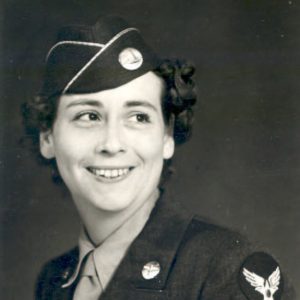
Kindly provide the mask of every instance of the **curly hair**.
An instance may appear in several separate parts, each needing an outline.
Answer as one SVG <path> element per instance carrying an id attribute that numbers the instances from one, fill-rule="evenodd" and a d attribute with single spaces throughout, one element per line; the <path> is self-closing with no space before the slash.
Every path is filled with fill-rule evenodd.
<path id="1" fill-rule="evenodd" d="M 174 122 L 173 133 L 174 140 L 176 145 L 183 144 L 190 138 L 192 129 L 193 117 L 193 107 L 197 100 L 195 84 L 192 78 L 195 70 L 193 65 L 184 61 L 178 60 L 163 60 L 157 69 L 153 70 L 155 74 L 162 78 L 165 84 L 165 92 L 162 101 L 162 110 L 165 124 L 169 125 L 171 118 Z M 39 95 L 22 105 L 21 109 L 26 140 L 30 140 L 31 148 L 40 163 L 53 166 L 53 180 L 57 182 L 62 181 L 58 173 L 55 160 L 48 160 L 42 157 L 39 150 L 39 138 L 40 132 L 44 132 L 51 129 L 55 120 L 60 95 L 55 95 L 49 98 Z"/>
<path id="2" fill-rule="evenodd" d="M 166 124 L 169 123 L 171 115 L 174 115 L 174 122 L 173 135 L 176 145 L 185 143 L 190 138 L 191 134 L 193 118 L 193 107 L 196 102 L 197 98 L 195 83 L 192 78 L 195 71 L 193 64 L 178 60 L 173 61 L 165 59 L 155 71 L 158 76 L 164 79 L 166 87 L 164 98 L 162 101 L 162 109 Z"/>

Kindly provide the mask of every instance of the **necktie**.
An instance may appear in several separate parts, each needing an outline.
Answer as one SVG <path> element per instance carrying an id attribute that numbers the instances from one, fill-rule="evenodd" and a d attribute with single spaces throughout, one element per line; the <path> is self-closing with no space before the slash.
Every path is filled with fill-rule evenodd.
<path id="1" fill-rule="evenodd" d="M 74 293 L 73 300 L 98 300 L 99 297 L 102 291 L 102 287 L 96 272 L 94 257 L 94 253 L 93 251 L 88 254 L 88 255 L 80 276 L 80 279 L 77 285 Z"/>

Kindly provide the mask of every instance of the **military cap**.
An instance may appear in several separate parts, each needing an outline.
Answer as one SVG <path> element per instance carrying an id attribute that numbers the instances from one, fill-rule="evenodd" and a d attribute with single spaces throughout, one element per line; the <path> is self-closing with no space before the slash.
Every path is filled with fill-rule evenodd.
<path id="1" fill-rule="evenodd" d="M 158 66 L 160 61 L 157 55 L 145 41 L 137 28 L 130 26 L 126 21 L 119 17 L 115 16 L 100 17 L 95 24 L 91 26 L 85 25 L 74 25 L 61 28 L 58 33 L 56 41 L 47 54 L 46 63 L 46 67 L 42 89 L 40 95 L 48 97 L 61 94 L 90 93 L 115 88 L 128 82 L 154 69 Z"/>

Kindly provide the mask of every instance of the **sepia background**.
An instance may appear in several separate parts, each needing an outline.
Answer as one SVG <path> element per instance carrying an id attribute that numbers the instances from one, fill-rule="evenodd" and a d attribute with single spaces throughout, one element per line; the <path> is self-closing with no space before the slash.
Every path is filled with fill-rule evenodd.
<path id="1" fill-rule="evenodd" d="M 20 141 L 23 134 L 20 115 L 20 104 L 33 96 L 38 89 L 45 54 L 54 41 L 54 33 L 59 26 L 66 23 L 86 22 L 93 23 L 99 14 L 120 14 L 140 29 L 149 42 L 164 57 L 187 58 L 197 66 L 196 78 L 199 88 L 199 98 L 192 141 L 177 149 L 174 165 L 176 172 L 168 185 L 180 198 L 185 206 L 217 223 L 241 232 L 273 253 L 300 293 L 300 200 L 300 156 L 299 43 L 299 7 L 295 1 L 231 0 L 227 1 L 179 0 L 160 1 L 132 0 L 65 1 L 61 0 L 44 1 L 36 0 L 6 0 L 1 2 L 1 123 L 0 129 L 1 151 L 0 169 L 1 173 L 1 276 L 0 280 L 2 299 L 33 299 L 34 282 L 38 272 L 45 261 L 64 252 L 76 244 L 79 225 L 79 220 L 68 194 L 51 182 L 50 170 L 36 163 L 33 156 Z"/>

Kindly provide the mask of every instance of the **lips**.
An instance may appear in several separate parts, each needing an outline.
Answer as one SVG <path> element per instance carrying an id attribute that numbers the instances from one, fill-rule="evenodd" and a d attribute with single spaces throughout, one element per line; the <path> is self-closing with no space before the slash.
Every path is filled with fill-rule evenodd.
<path id="1" fill-rule="evenodd" d="M 132 167 L 120 168 L 104 168 L 88 167 L 87 170 L 91 173 L 97 177 L 105 179 L 120 179 L 124 177 L 133 169 Z"/>

